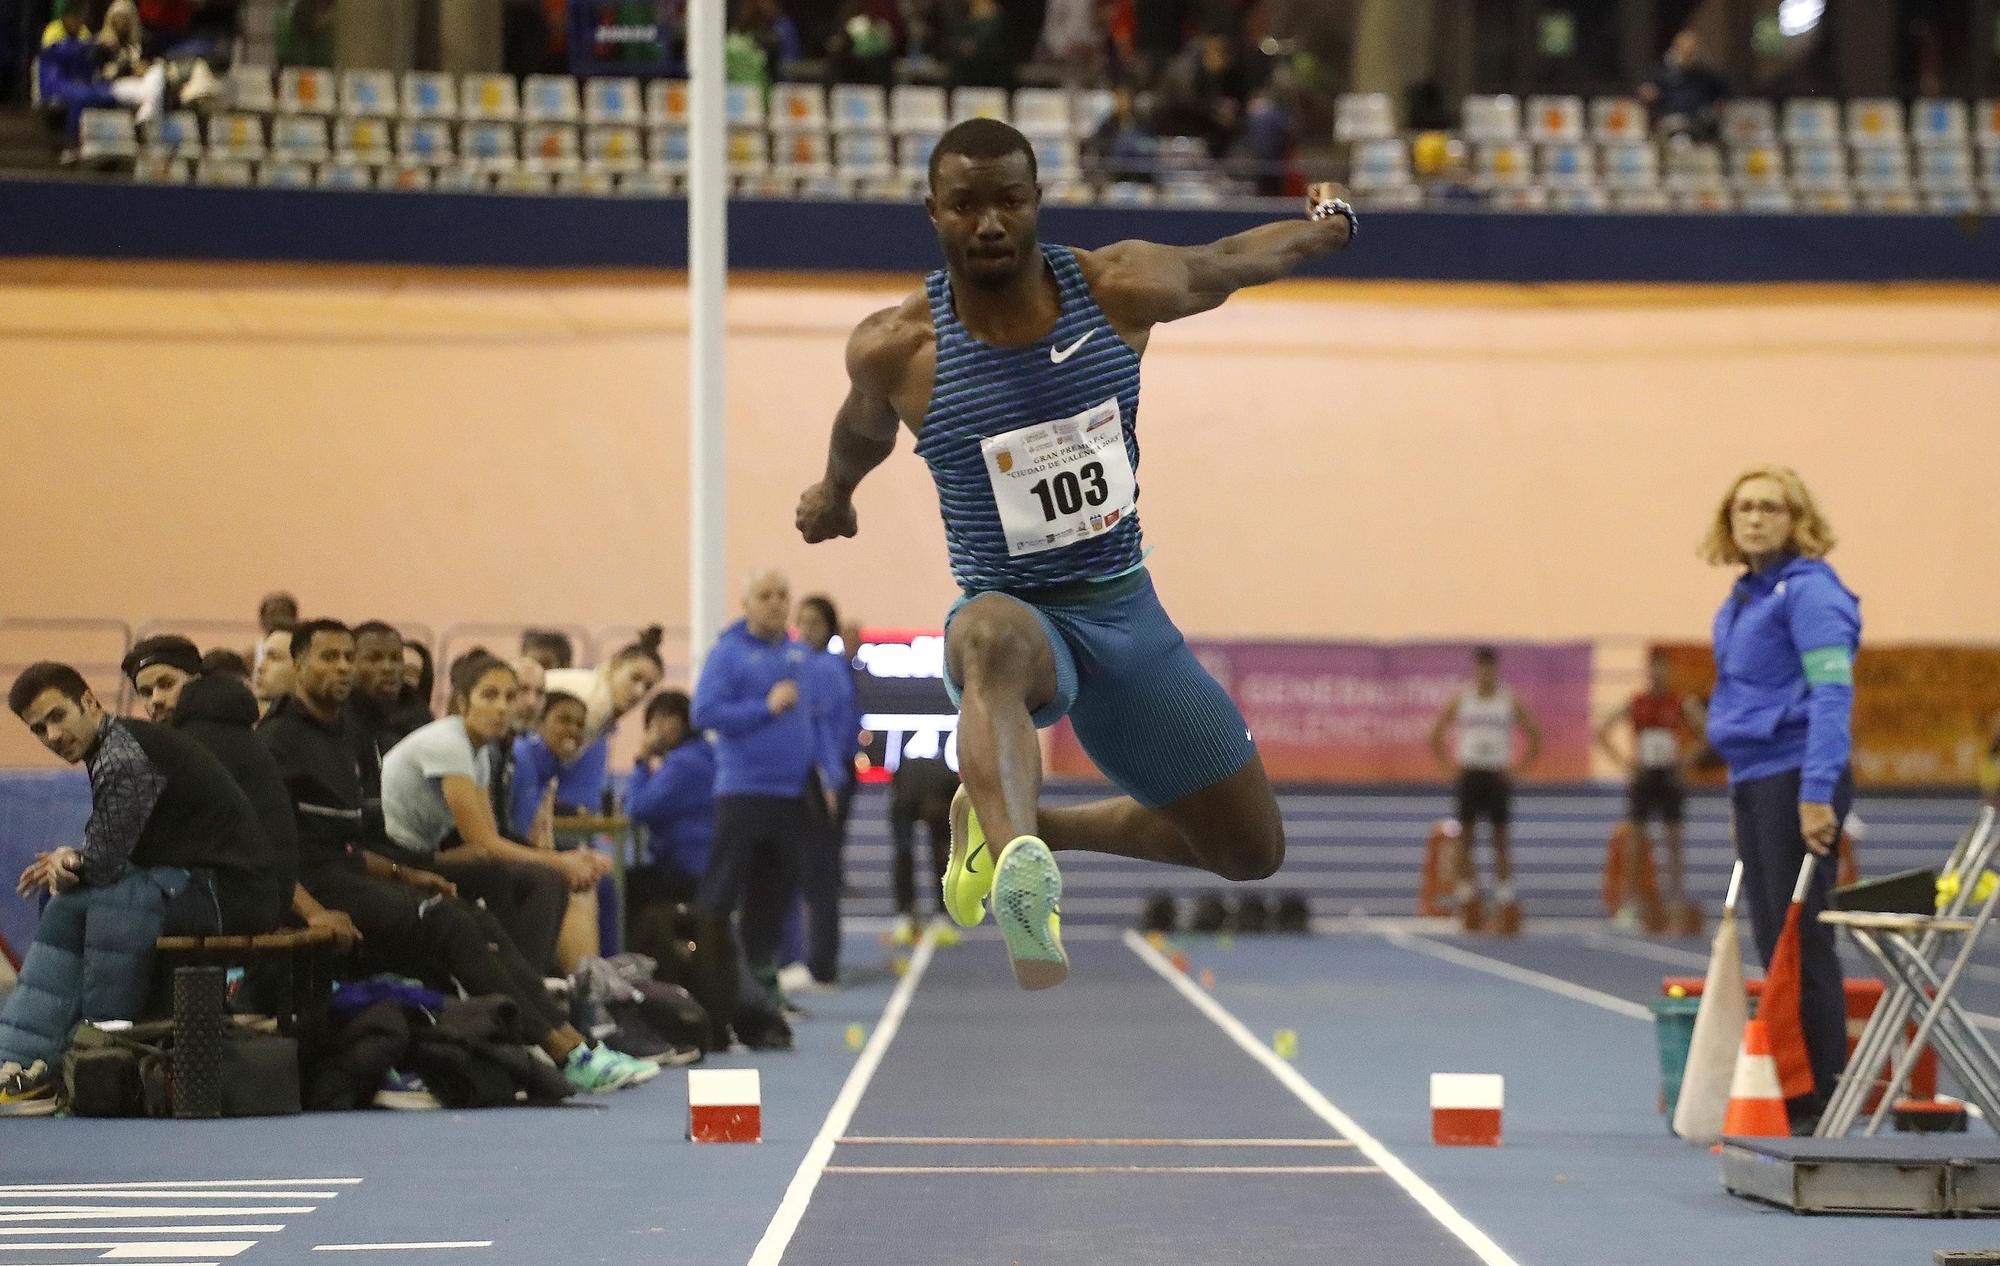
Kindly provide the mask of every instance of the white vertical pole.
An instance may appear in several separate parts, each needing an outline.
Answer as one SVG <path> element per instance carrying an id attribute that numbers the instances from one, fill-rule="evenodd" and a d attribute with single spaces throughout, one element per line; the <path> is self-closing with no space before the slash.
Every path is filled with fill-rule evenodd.
<path id="1" fill-rule="evenodd" d="M 690 673 L 692 679 L 723 625 L 726 599 L 726 501 L 724 447 L 724 304 L 726 281 L 726 112 L 724 56 L 726 0 L 691 0 L 686 13 L 690 90 L 688 217 L 690 366 L 689 427 L 689 603 Z"/>

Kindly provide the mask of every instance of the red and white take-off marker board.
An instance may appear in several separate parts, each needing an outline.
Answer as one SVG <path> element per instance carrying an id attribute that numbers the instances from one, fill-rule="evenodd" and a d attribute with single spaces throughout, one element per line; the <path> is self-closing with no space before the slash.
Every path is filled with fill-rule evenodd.
<path id="1" fill-rule="evenodd" d="M 760 1081 L 758 1069 L 737 1070 L 690 1070 L 688 1076 L 689 1108 L 688 1138 L 696 1142 L 756 1142 L 761 1140 Z"/>
<path id="2" fill-rule="evenodd" d="M 1434 1145 L 1499 1146 L 1502 1140 L 1503 1076 L 1495 1074 L 1432 1074 L 1431 1080 L 1432 1134 Z"/>

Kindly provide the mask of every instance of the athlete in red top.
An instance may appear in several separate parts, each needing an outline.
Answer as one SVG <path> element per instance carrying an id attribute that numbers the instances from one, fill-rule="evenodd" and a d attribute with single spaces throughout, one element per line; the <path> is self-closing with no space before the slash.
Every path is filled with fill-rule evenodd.
<path id="1" fill-rule="evenodd" d="M 1667 856 L 1666 883 L 1660 896 L 1677 917 L 1684 900 L 1683 863 L 1685 790 L 1682 774 L 1691 750 L 1688 740 L 1702 732 L 1700 705 L 1691 697 L 1677 694 L 1669 686 L 1669 661 L 1664 652 L 1654 651 L 1649 661 L 1649 688 L 1602 722 L 1595 737 L 1599 747 L 1616 763 L 1627 769 L 1629 780 L 1628 816 L 1635 842 L 1643 835 L 1648 819 L 1657 813 L 1664 825 Z M 1643 852 L 1636 846 L 1626 850 L 1625 902 L 1613 918 L 1620 928 L 1635 929 L 1643 924 L 1643 914 L 1636 897 L 1640 890 Z M 1624 754 L 1611 741 L 1611 733 L 1622 723 L 1630 726 L 1633 749 Z"/>

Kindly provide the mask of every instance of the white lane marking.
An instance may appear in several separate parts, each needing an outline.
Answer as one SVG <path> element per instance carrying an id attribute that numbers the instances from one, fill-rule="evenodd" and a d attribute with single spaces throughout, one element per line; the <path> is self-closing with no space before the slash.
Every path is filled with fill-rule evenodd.
<path id="1" fill-rule="evenodd" d="M 103 1206 L 0 1206 L 0 1223 L 21 1223 L 33 1221 L 46 1221 L 174 1217 L 203 1218 L 218 1216 L 264 1216 L 274 1214 L 301 1214 L 314 1212 L 315 1206 L 290 1206 L 199 1208 L 138 1208 Z"/>
<path id="2" fill-rule="evenodd" d="M 1114 1138 L 976 1138 L 970 1137 L 860 1136 L 837 1139 L 839 1145 L 1075 1146 L 1134 1147 L 1249 1148 L 1349 1148 L 1354 1146 L 1351 1140 L 1318 1138 L 1306 1139 L 1264 1139 L 1242 1138 L 1218 1139 Z"/>
<path id="3" fill-rule="evenodd" d="M 89 1191 L 93 1192 L 132 1191 L 151 1189 L 176 1189 L 254 1187 L 295 1187 L 341 1185 L 359 1185 L 363 1180 L 359 1178 L 294 1178 L 280 1179 L 153 1181 L 56 1184 L 0 1184 L 0 1193 Z M 256 1193 L 242 1192 L 246 1197 Z"/>
<path id="4" fill-rule="evenodd" d="M 121 1266 L 221 1266 L 219 1261 L 195 1262 L 183 1259 L 165 1262 L 121 1262 Z M 77 1266 L 77 1263 L 9 1263 L 9 1266 Z"/>
<path id="5" fill-rule="evenodd" d="M 1653 1018 L 1646 1006 L 1554 976 L 1422 937 L 1393 930 L 1384 930 L 1384 939 L 1396 946 L 1587 1004 L 1630 1018 L 1649 1021 Z"/>
<path id="6" fill-rule="evenodd" d="M 313 1246 L 313 1251 L 392 1251 L 470 1249 L 491 1247 L 494 1242 L 490 1240 L 474 1241 L 446 1241 L 358 1244 L 325 1244 Z"/>
<path id="7" fill-rule="evenodd" d="M 202 1241 L 120 1243 L 100 1241 L 74 1241 L 0 1245 L 0 1252 L 28 1252 L 48 1250 L 111 1250 L 101 1254 L 100 1260 L 151 1256 L 168 1257 L 234 1257 L 256 1244 L 256 1240 Z"/>
<path id="8" fill-rule="evenodd" d="M 1127 947 L 1297 1097 L 1313 1113 L 1356 1144 L 1361 1153 L 1380 1168 L 1435 1219 L 1489 1266 L 1518 1266 L 1515 1260 L 1396 1156 L 1337 1107 L 1295 1069 L 1262 1043 L 1228 1010 L 1179 971 L 1137 933 L 1128 931 L 1124 939 Z"/>
<path id="9" fill-rule="evenodd" d="M 248 1234 L 256 1235 L 281 1233 L 287 1224 L 240 1224 L 236 1225 L 206 1225 L 131 1227 L 60 1227 L 0 1228 L 0 1236 L 99 1235 L 215 1234 L 237 1235 Z"/>
<path id="10" fill-rule="evenodd" d="M 749 1259 L 749 1266 L 778 1266 L 792 1238 L 833 1153 L 837 1140 L 843 1135 L 859 1103 L 896 1034 L 935 951 L 935 932 L 926 931 L 909 963 L 909 967 L 890 998 L 872 1037 L 862 1052 L 792 1180 L 772 1220 Z"/>
<path id="11" fill-rule="evenodd" d="M 1380 1175 L 1384 1170 L 1374 1166 L 1349 1166 L 828 1166 L 824 1173 L 840 1175 L 926 1175 L 949 1174 L 1001 1175 L 1012 1174 L 1061 1175 L 1153 1175 L 1176 1174 L 1217 1175 L 1251 1174 L 1258 1175 Z"/>
<path id="12" fill-rule="evenodd" d="M 335 1191 L 230 1191 L 166 1189 L 133 1190 L 123 1189 L 71 1189 L 50 1188 L 35 1190 L 0 1190 L 0 1201 L 32 1199 L 62 1198 L 103 1200 L 108 1199 L 243 1200 L 333 1200 L 343 1193 Z"/>

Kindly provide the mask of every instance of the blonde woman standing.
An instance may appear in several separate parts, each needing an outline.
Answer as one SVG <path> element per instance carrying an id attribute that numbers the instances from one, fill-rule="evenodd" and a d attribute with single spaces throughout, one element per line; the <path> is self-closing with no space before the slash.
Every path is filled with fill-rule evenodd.
<path id="1" fill-rule="evenodd" d="M 1859 601 L 1823 559 L 1836 543 L 1832 530 L 1796 471 L 1780 466 L 1758 466 L 1735 478 L 1720 503 L 1699 552 L 1711 563 L 1745 568 L 1714 620 L 1713 641 L 1718 680 L 1707 716 L 1707 739 L 1728 764 L 1735 837 L 1743 868 L 1742 891 L 1760 953 L 1769 964 L 1806 851 L 1829 857 L 1852 802 L 1851 739 L 1854 658 L 1860 639 Z M 1835 866 L 1816 866 L 1801 918 L 1801 1020 L 1815 1078 L 1815 1093 L 1789 1104 L 1796 1130 L 1815 1117 L 1846 1062 L 1846 1022 L 1842 978 L 1832 930 L 1818 921 L 1832 887 Z"/>

